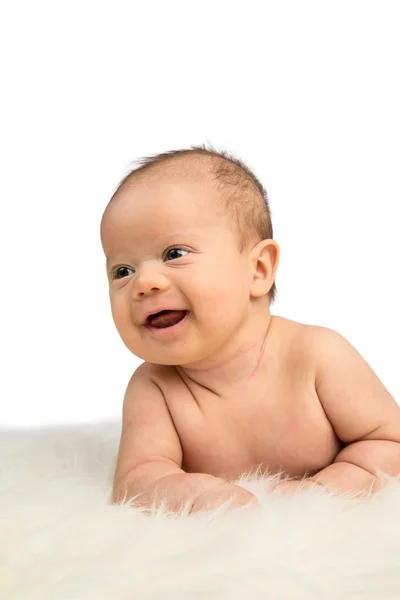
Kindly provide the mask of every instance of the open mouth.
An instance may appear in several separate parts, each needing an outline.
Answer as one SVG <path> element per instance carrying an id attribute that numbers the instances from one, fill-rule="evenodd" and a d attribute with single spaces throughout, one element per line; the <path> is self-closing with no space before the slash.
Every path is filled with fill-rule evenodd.
<path id="1" fill-rule="evenodd" d="M 171 327 L 177 324 L 184 319 L 188 312 L 189 311 L 183 310 L 164 310 L 149 316 L 145 325 L 159 329 L 163 329 Z"/>

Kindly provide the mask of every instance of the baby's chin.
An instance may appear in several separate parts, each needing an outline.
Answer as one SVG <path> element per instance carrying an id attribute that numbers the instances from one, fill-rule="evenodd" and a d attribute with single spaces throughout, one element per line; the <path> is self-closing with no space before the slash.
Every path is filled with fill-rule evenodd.
<path id="1" fill-rule="evenodd" d="M 185 359 L 185 357 L 180 356 L 175 358 L 171 356 L 165 356 L 165 354 L 161 355 L 163 356 L 145 355 L 146 354 L 141 355 L 135 353 L 135 356 L 148 363 L 149 363 L 161 366 L 184 366 L 188 367 L 191 365 L 195 364 L 193 361 Z"/>
<path id="2" fill-rule="evenodd" d="M 167 348 L 155 350 L 151 351 L 151 350 L 124 342 L 129 351 L 135 356 L 141 360 L 150 363 L 165 366 L 175 366 L 181 362 L 179 361 L 187 362 L 187 351 L 183 351 L 179 348 L 177 352 Z"/>
<path id="3" fill-rule="evenodd" d="M 187 351 L 177 350 L 176 352 L 172 350 L 168 350 L 156 352 L 141 352 L 136 349 L 136 351 L 128 347 L 129 350 L 138 358 L 148 363 L 163 366 L 180 366 L 189 368 L 190 366 L 198 364 L 199 362 L 208 358 L 208 354 L 199 357 L 195 352 L 191 353 Z"/>

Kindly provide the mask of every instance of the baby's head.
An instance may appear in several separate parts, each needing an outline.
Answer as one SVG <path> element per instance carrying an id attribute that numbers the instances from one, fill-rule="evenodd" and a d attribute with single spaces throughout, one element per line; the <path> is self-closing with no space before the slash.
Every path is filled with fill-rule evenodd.
<path id="1" fill-rule="evenodd" d="M 107 271 L 113 320 L 124 343 L 132 353 L 148 362 L 167 365 L 187 363 L 214 355 L 249 323 L 254 333 L 269 314 L 269 307 L 276 294 L 275 275 L 279 260 L 279 247 L 273 239 L 273 231 L 267 195 L 261 184 L 244 164 L 226 153 L 199 147 L 169 152 L 145 159 L 122 180 L 106 208 L 101 221 L 101 241 L 107 260 Z M 181 328 L 156 336 L 143 323 L 147 315 L 164 309 L 180 309 L 190 311 L 189 317 Z"/>

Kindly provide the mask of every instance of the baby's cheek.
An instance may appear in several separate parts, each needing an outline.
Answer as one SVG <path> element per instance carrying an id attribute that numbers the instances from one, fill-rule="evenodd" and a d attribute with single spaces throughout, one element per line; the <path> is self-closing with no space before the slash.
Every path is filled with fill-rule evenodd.
<path id="1" fill-rule="evenodd" d="M 229 270 L 210 266 L 207 272 L 202 271 L 197 273 L 194 273 L 190 280 L 190 293 L 195 297 L 199 298 L 206 303 L 210 303 L 218 301 L 221 303 L 237 296 L 238 291 L 242 288 L 242 284 L 229 273 Z"/>
<path id="2" fill-rule="evenodd" d="M 131 325 L 133 316 L 129 312 L 124 301 L 120 298 L 111 298 L 111 307 L 112 317 L 115 325 L 118 331 L 121 332 Z"/>

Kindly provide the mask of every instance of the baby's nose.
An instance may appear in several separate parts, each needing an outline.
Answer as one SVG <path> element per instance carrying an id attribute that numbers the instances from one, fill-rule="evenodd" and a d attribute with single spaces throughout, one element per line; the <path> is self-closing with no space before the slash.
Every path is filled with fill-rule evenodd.
<path id="1" fill-rule="evenodd" d="M 133 294 L 135 298 L 140 299 L 145 295 L 165 291 L 169 286 L 167 278 L 162 274 L 161 274 L 157 268 L 152 268 L 143 270 L 137 273 L 133 288 Z"/>

